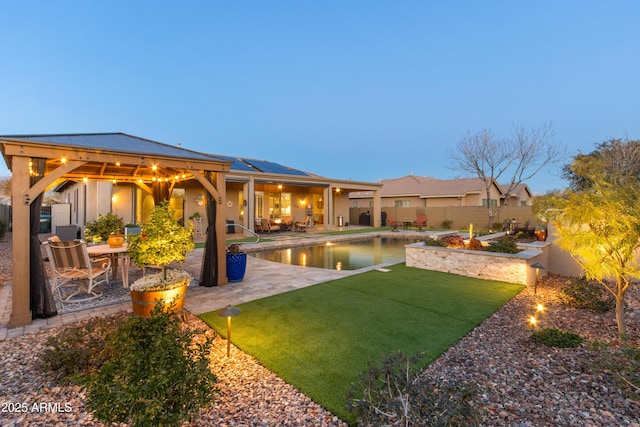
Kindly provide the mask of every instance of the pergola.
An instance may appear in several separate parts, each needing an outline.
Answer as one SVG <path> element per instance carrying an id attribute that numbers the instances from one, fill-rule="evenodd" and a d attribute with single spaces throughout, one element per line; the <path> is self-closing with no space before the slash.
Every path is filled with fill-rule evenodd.
<path id="1" fill-rule="evenodd" d="M 230 168 L 230 162 L 216 157 L 121 134 L 110 134 L 115 142 L 122 140 L 122 144 L 109 147 L 105 144 L 83 144 L 81 139 L 77 139 L 30 136 L 10 136 L 0 137 L 0 148 L 7 164 L 12 173 L 12 255 L 13 269 L 12 312 L 8 326 L 13 327 L 31 324 L 32 318 L 30 299 L 30 282 L 31 212 L 31 204 L 52 187 L 66 180 L 89 180 L 129 182 L 136 184 L 149 193 L 154 195 L 154 186 L 162 183 L 170 188 L 178 182 L 196 179 L 209 195 L 208 200 L 218 205 L 225 203 L 225 176 Z M 206 237 L 213 236 L 213 242 L 207 241 L 206 246 L 212 249 L 217 259 L 212 262 L 216 269 L 214 273 L 217 286 L 227 283 L 225 239 L 214 236 L 225 236 L 225 223 L 223 215 L 215 215 L 215 232 Z M 132 138 L 136 144 L 127 146 L 125 138 Z"/>

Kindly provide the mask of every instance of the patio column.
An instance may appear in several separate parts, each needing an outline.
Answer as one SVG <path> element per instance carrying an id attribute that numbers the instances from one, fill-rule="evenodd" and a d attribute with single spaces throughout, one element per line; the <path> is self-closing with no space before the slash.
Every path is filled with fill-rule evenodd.
<path id="1" fill-rule="evenodd" d="M 381 217 L 381 203 L 380 190 L 373 190 L 373 208 L 372 227 L 380 227 Z"/>
<path id="2" fill-rule="evenodd" d="M 334 220 L 333 215 L 334 215 L 333 208 L 334 210 L 333 203 L 333 188 L 330 184 L 330 186 L 323 189 L 323 197 L 325 201 L 325 210 L 324 229 L 329 230 L 331 225 L 334 224 Z"/>
<path id="3" fill-rule="evenodd" d="M 17 327 L 32 324 L 32 314 L 30 308 L 30 246 L 29 242 L 30 228 L 30 203 L 25 197 L 30 188 L 29 169 L 29 157 L 12 156 L 12 258 L 13 266 L 12 289 L 12 312 L 9 321 L 9 327 Z"/>
<path id="4" fill-rule="evenodd" d="M 246 187 L 246 193 L 245 200 L 247 203 L 245 217 L 247 221 L 247 228 L 255 232 L 255 177 L 251 176 L 248 183 L 245 187 Z"/>

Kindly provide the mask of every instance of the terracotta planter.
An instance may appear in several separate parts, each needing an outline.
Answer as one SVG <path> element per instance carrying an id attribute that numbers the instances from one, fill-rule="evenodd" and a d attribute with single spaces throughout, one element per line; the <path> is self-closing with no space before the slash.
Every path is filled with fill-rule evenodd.
<path id="1" fill-rule="evenodd" d="M 534 232 L 537 240 L 540 241 L 546 241 L 547 237 L 547 230 L 546 228 L 544 229 L 536 229 Z"/>
<path id="2" fill-rule="evenodd" d="M 188 282 L 176 288 L 168 290 L 154 291 L 130 291 L 132 302 L 133 311 L 137 316 L 149 318 L 158 300 L 164 301 L 164 311 L 171 309 L 172 312 L 182 310 L 187 289 L 189 283 Z"/>
<path id="3" fill-rule="evenodd" d="M 124 242 L 124 238 L 125 237 L 120 234 L 111 234 L 108 238 L 107 242 L 110 247 L 119 247 L 123 246 Z"/>

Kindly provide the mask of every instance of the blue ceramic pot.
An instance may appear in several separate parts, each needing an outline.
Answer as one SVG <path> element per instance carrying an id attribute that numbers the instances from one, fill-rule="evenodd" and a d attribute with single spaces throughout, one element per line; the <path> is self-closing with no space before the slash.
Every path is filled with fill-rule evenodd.
<path id="1" fill-rule="evenodd" d="M 246 261 L 247 253 L 232 254 L 228 253 L 226 255 L 227 277 L 229 282 L 239 282 L 243 280 L 245 274 L 246 268 Z"/>

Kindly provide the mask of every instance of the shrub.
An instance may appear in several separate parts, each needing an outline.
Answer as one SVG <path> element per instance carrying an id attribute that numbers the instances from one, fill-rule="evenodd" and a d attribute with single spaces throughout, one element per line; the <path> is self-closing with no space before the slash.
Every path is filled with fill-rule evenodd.
<path id="1" fill-rule="evenodd" d="M 46 366 L 57 375 L 73 382 L 82 382 L 83 377 L 98 370 L 108 358 L 105 346 L 108 334 L 112 333 L 122 322 L 121 318 L 109 317 L 111 318 L 92 318 L 78 325 L 64 329 L 58 334 L 47 339 L 45 349 L 42 355 L 42 359 Z"/>
<path id="2" fill-rule="evenodd" d="M 503 224 L 500 222 L 494 222 L 492 225 L 492 230 L 495 231 L 499 232 L 503 230 Z"/>
<path id="3" fill-rule="evenodd" d="M 85 241 L 90 242 L 99 242 L 104 241 L 105 243 L 111 233 L 121 233 L 123 230 L 123 220 L 124 219 L 110 212 L 104 215 L 100 214 L 96 220 L 87 222 L 85 229 Z"/>
<path id="4" fill-rule="evenodd" d="M 486 250 L 490 252 L 510 253 L 511 254 L 517 253 L 520 251 L 517 247 L 517 243 L 515 239 L 511 237 L 507 236 L 503 236 L 497 240 L 490 243 Z"/>
<path id="5" fill-rule="evenodd" d="M 615 298 L 604 290 L 601 285 L 594 281 L 589 281 L 584 277 L 570 280 L 565 286 L 560 287 L 559 298 L 561 302 L 579 308 L 584 308 L 596 312 L 602 313 L 611 310 L 615 305 Z"/>
<path id="6" fill-rule="evenodd" d="M 583 339 L 578 334 L 567 331 L 563 331 L 557 328 L 542 328 L 542 329 L 535 331 L 532 336 L 535 341 L 551 347 L 557 347 L 564 348 L 577 347 L 582 343 Z"/>
<path id="7" fill-rule="evenodd" d="M 443 241 L 443 240 L 431 238 L 432 237 L 428 237 L 423 243 L 425 244 L 423 245 L 429 246 L 446 247 L 446 242 Z"/>
<path id="8" fill-rule="evenodd" d="M 613 377 L 620 389 L 624 391 L 626 396 L 636 400 L 640 400 L 640 349 L 639 342 L 627 341 L 609 343 L 600 341 L 594 341 L 590 343 L 591 350 L 599 353 L 599 357 L 596 360 L 596 369 L 607 370 L 613 373 Z"/>
<path id="9" fill-rule="evenodd" d="M 464 383 L 444 382 L 434 385 L 416 378 L 418 370 L 424 363 L 424 352 L 420 352 L 416 355 L 410 358 L 401 352 L 395 352 L 382 357 L 378 364 L 369 361 L 368 369 L 361 373 L 347 395 L 347 409 L 355 415 L 360 425 L 367 426 L 389 425 L 424 426 L 474 425 L 478 418 L 478 412 L 472 401 L 478 392 L 477 385 Z"/>
<path id="10" fill-rule="evenodd" d="M 107 342 L 107 350 L 112 357 L 95 373 L 87 380 L 87 407 L 99 419 L 106 422 L 130 423 L 134 426 L 161 425 L 179 425 L 184 421 L 189 421 L 201 408 L 210 405 L 214 399 L 216 378 L 209 368 L 209 356 L 213 338 L 209 337 L 203 340 L 194 340 L 200 332 L 181 327 L 178 317 L 162 312 L 162 304 L 157 304 L 150 318 L 130 317 L 125 323 L 111 334 Z"/>
<path id="11" fill-rule="evenodd" d="M 0 221 L 0 238 L 4 236 L 7 229 L 7 225 L 4 221 Z"/>
<path id="12" fill-rule="evenodd" d="M 451 220 L 443 220 L 441 223 L 441 227 L 445 229 L 451 229 L 453 221 Z"/>
<path id="13" fill-rule="evenodd" d="M 455 234 L 457 235 L 446 235 L 441 238 L 441 240 L 445 243 L 446 247 L 453 248 L 465 248 L 465 244 L 464 240 L 462 236 Z"/>

